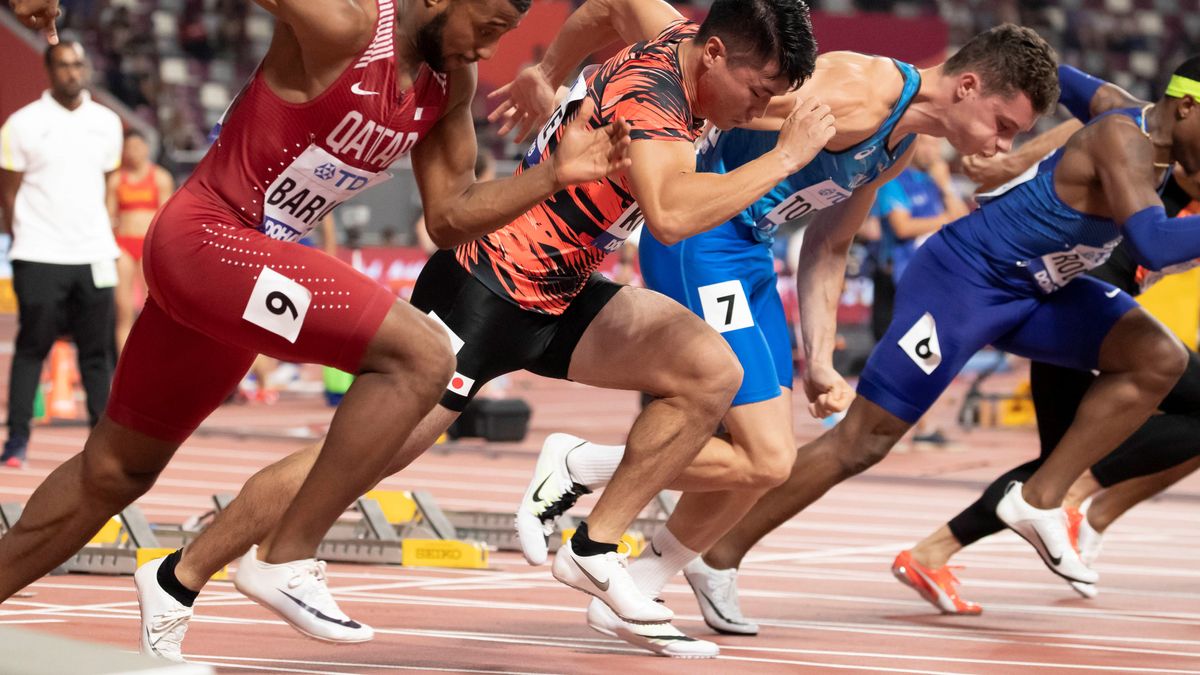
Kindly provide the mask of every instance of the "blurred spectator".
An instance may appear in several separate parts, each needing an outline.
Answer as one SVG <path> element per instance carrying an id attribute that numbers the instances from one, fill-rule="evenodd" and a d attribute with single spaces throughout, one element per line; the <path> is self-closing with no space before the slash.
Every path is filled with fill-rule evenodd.
<path id="1" fill-rule="evenodd" d="M 131 129 L 125 133 L 121 168 L 109 177 L 108 206 L 120 252 L 117 262 L 118 281 L 115 293 L 116 321 L 116 346 L 119 353 L 123 348 L 133 324 L 136 309 L 141 303 L 135 294 L 140 291 L 144 294 L 145 281 L 142 269 L 143 244 L 146 233 L 158 209 L 169 199 L 175 188 L 174 180 L 166 170 L 151 161 L 149 147 L 142 133 Z"/>
<path id="2" fill-rule="evenodd" d="M 77 348 L 80 374 L 86 393 L 90 421 L 94 426 L 106 407 L 113 365 L 113 288 L 117 280 L 115 261 L 118 253 L 106 204 L 106 180 L 120 166 L 122 147 L 121 121 L 114 112 L 93 102 L 85 86 L 90 73 L 81 44 L 65 40 L 45 50 L 45 63 L 51 88 L 37 100 L 13 113 L 0 129 L 0 194 L 5 212 L 4 229 L 14 235 L 10 255 L 18 307 L 18 329 L 9 382 L 8 435 L 2 458 L 10 466 L 21 466 L 25 459 L 35 396 L 45 358 L 61 332 L 69 332 Z"/>

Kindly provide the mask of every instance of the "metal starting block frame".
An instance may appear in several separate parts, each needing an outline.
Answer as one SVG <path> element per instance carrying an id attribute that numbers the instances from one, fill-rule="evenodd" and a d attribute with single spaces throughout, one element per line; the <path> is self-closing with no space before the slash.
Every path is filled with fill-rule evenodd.
<path id="1" fill-rule="evenodd" d="M 157 557 L 154 553 L 173 550 L 162 548 L 161 543 L 140 508 L 131 504 L 117 516 L 119 527 L 111 528 L 106 527 L 106 543 L 92 543 L 82 548 L 76 555 L 60 566 L 58 571 L 114 575 L 132 575 L 141 560 Z M 0 532 L 6 532 L 14 526 L 24 508 L 18 503 L 0 504 Z"/>

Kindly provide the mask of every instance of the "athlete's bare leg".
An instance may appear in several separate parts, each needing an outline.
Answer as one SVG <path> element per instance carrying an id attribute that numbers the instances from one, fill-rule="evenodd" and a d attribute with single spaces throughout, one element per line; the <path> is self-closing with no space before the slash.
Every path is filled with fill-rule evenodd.
<path id="1" fill-rule="evenodd" d="M 1135 308 L 1127 313 L 1113 326 L 1101 347 L 1098 367 L 1101 372 L 1084 395 L 1071 426 L 1043 464 L 1023 486 L 1022 496 L 1032 507 L 1047 509 L 1060 507 L 1069 487 L 1082 473 L 1135 432 L 1154 412 L 1185 370 L 1188 359 L 1186 348 L 1164 326 L 1143 309 Z"/>
<path id="2" fill-rule="evenodd" d="M 104 415 L 90 434 L 82 452 L 63 463 L 46 478 L 29 499 L 19 520 L 11 530 L 0 539 L 0 602 L 52 570 L 83 547 L 105 522 L 147 491 L 178 448 L 177 444 L 155 439 L 117 424 Z"/>
<path id="3" fill-rule="evenodd" d="M 182 558 L 175 568 L 175 576 L 187 588 L 198 592 L 211 577 L 229 563 L 240 557 L 254 544 L 261 541 L 280 520 L 311 470 L 321 450 L 321 443 L 304 448 L 263 469 L 250 478 L 236 497 L 201 534 L 184 548 Z M 460 414 L 437 405 L 421 422 L 392 458 L 378 480 L 400 471 L 435 443 L 437 439 Z"/>
<path id="4" fill-rule="evenodd" d="M 840 482 L 867 469 L 882 459 L 912 426 L 861 396 L 854 400 L 842 422 L 813 441 L 799 448 L 788 480 L 766 493 L 750 510 L 743 519 L 703 555 L 705 562 L 716 569 L 738 568 L 745 554 L 764 536 L 797 514 Z"/>
<path id="5" fill-rule="evenodd" d="M 1103 488 L 1095 478 L 1091 471 L 1087 470 L 1082 473 L 1070 486 L 1063 500 L 1063 506 L 1068 507 L 1079 508 L 1085 500 L 1103 490 Z"/>
<path id="6" fill-rule="evenodd" d="M 124 347 L 132 327 L 135 316 L 135 302 L 134 298 L 135 280 L 140 277 L 140 264 L 129 255 L 123 249 L 117 260 L 117 284 L 114 290 L 116 337 L 116 345 L 119 353 Z"/>
<path id="7" fill-rule="evenodd" d="M 1134 506 L 1156 495 L 1196 471 L 1200 466 L 1200 457 L 1195 457 L 1172 468 L 1156 473 L 1122 482 L 1107 489 L 1095 497 L 1087 513 L 1088 523 L 1099 532 L 1103 532 L 1118 518 Z"/>
<path id="8" fill-rule="evenodd" d="M 445 331 L 408 303 L 395 303 L 368 346 L 357 376 L 335 412 L 326 440 L 310 471 L 282 518 L 259 546 L 259 560 L 275 564 L 314 557 L 320 541 L 343 511 L 381 476 L 399 449 L 437 402 L 453 373 L 455 363 Z"/>
<path id="9" fill-rule="evenodd" d="M 598 387 L 643 391 L 658 397 L 641 412 L 630 431 L 623 460 L 588 518 L 589 537 L 596 542 L 616 543 L 641 510 L 694 459 L 725 413 L 741 381 L 741 368 L 726 342 L 699 318 L 667 297 L 642 289 L 625 287 L 606 305 L 585 332 L 573 354 L 569 371 L 569 379 Z"/>
<path id="10" fill-rule="evenodd" d="M 918 564 L 931 568 L 938 568 L 948 563 L 951 557 L 964 547 L 953 534 L 948 524 L 943 524 L 937 530 L 915 545 L 911 550 L 911 554 Z"/>
<path id="11" fill-rule="evenodd" d="M 704 551 L 741 519 L 765 492 L 787 480 L 794 462 L 796 450 L 792 421 L 791 390 L 785 388 L 780 396 L 769 400 L 733 407 L 723 419 L 729 437 L 715 437 L 708 442 L 697 457 L 669 487 L 685 491 L 667 522 L 672 535 L 691 550 Z"/>

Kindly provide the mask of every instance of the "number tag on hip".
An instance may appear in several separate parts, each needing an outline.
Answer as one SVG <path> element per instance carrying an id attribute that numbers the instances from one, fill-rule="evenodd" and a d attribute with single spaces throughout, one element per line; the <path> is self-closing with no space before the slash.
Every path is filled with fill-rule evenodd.
<path id="1" fill-rule="evenodd" d="M 723 333 L 753 326 L 754 321 L 744 289 L 740 281 L 736 279 L 700 287 L 697 289 L 700 299 L 704 320 L 719 332 Z"/>
<path id="2" fill-rule="evenodd" d="M 265 266 L 261 271 L 243 314 L 243 319 L 280 336 L 292 343 L 296 342 L 311 302 L 312 293 L 300 284 Z"/>
<path id="3" fill-rule="evenodd" d="M 931 313 L 926 312 L 909 330 L 899 341 L 899 345 L 918 367 L 927 374 L 932 374 L 941 363 L 942 358 L 935 320 Z"/>

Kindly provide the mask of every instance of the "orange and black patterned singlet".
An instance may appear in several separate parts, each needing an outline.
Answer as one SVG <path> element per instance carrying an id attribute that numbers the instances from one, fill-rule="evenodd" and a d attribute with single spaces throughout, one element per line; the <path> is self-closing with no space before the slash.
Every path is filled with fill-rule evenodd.
<path id="1" fill-rule="evenodd" d="M 628 177 L 624 174 L 570 187 L 555 194 L 499 230 L 456 248 L 456 259 L 491 290 L 527 310 L 556 315 L 563 312 L 607 254 L 619 248 L 644 219 L 631 193 Z M 596 129 L 620 115 L 630 123 L 632 140 L 695 142 L 705 121 L 694 117 L 685 93 L 677 55 L 679 43 L 695 36 L 698 25 L 678 20 L 651 41 L 633 44 L 600 66 L 584 72 L 572 87 L 570 93 L 539 133 L 518 169 L 518 173 L 544 161 L 554 152 L 565 126 L 573 117 L 585 95 L 597 104 L 589 125 Z"/>

